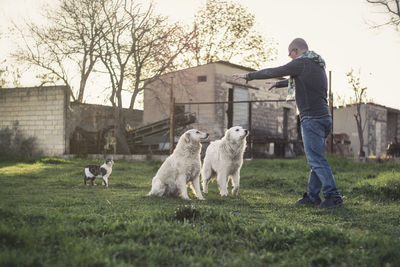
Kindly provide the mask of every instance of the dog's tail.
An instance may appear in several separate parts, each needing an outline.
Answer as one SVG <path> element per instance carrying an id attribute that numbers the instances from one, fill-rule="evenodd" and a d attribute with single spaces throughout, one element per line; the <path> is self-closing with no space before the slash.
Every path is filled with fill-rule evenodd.
<path id="1" fill-rule="evenodd" d="M 159 179 L 156 178 L 158 177 L 154 177 L 152 180 L 152 186 L 151 190 L 148 194 L 148 196 L 163 196 L 165 191 L 165 189 L 163 185 Z"/>
<path id="2" fill-rule="evenodd" d="M 163 190 L 153 190 L 153 189 L 146 195 L 149 196 L 156 196 L 160 197 L 165 195 L 165 191 Z"/>

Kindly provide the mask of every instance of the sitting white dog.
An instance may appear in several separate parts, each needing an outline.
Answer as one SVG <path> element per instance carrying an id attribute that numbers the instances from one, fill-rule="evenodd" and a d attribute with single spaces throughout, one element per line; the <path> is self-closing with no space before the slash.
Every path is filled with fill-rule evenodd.
<path id="1" fill-rule="evenodd" d="M 222 139 L 211 142 L 207 149 L 202 170 L 202 176 L 203 192 L 208 194 L 208 184 L 216 178 L 221 196 L 228 196 L 228 184 L 230 178 L 233 186 L 232 193 L 235 197 L 238 194 L 240 183 L 240 171 L 243 161 L 243 156 L 246 146 L 246 137 L 249 133 L 249 131 L 239 126 L 235 126 L 226 131 L 225 135 Z"/>
<path id="2" fill-rule="evenodd" d="M 181 136 L 173 153 L 162 164 L 152 181 L 152 188 L 148 195 L 161 196 L 178 196 L 184 199 L 189 199 L 187 189 L 187 184 L 189 183 L 193 192 L 199 200 L 204 200 L 204 199 L 201 193 L 200 182 L 200 177 L 201 161 L 200 156 L 201 146 L 200 141 L 207 139 L 209 135 L 196 129 L 192 129 L 187 131 Z"/>

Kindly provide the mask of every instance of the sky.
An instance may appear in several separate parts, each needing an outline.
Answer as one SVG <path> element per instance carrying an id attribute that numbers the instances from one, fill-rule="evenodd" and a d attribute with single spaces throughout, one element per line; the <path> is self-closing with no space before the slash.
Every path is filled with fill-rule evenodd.
<path id="1" fill-rule="evenodd" d="M 286 63 L 290 61 L 287 50 L 288 44 L 295 38 L 300 37 L 306 40 L 310 49 L 321 55 L 327 63 L 327 71 L 331 71 L 332 79 L 331 83 L 334 94 L 346 97 L 352 96 L 352 92 L 348 84 L 346 74 L 353 68 L 356 72 L 360 71 L 361 84 L 368 87 L 367 96 L 378 104 L 400 109 L 400 83 L 396 80 L 400 73 L 400 31 L 395 31 L 390 25 L 375 29 L 370 26 L 372 22 L 383 23 L 387 17 L 381 10 L 363 0 L 242 0 L 239 2 L 255 15 L 258 31 L 269 38 L 273 38 L 278 44 L 278 53 L 277 60 L 268 63 L 265 67 L 275 67 Z M 0 22 L 2 32 L 6 32 L 8 23 L 12 20 L 18 21 L 25 17 L 40 20 L 40 4 L 51 3 L 55 0 L 0 0 Z M 154 0 L 158 11 L 177 21 L 191 22 L 195 12 L 205 0 Z M 7 55 L 14 45 L 4 38 L 0 42 L 0 59 Z"/>

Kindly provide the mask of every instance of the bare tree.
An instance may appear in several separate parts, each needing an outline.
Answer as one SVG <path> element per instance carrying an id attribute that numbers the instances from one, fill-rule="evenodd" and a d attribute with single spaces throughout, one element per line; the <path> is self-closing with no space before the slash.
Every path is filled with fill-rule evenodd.
<path id="1" fill-rule="evenodd" d="M 363 148 L 364 144 L 364 135 L 363 135 L 366 123 L 366 119 L 363 126 L 363 119 L 361 113 L 361 105 L 366 102 L 367 98 L 366 94 L 367 88 L 362 86 L 360 79 L 360 74 L 356 75 L 352 69 L 345 75 L 348 77 L 348 81 L 353 91 L 353 97 L 350 101 L 356 105 L 356 113 L 354 116 L 356 121 L 359 140 L 360 146 L 359 154 L 359 158 L 365 157 L 365 152 Z"/>
<path id="2" fill-rule="evenodd" d="M 129 37 L 132 24 L 123 7 L 125 1 L 118 1 L 102 0 L 102 12 L 106 22 L 101 30 L 101 41 L 98 45 L 98 49 L 101 60 L 107 70 L 110 80 L 112 93 L 109 99 L 115 109 L 115 133 L 117 140 L 117 150 L 125 154 L 129 153 L 127 141 L 124 135 L 124 130 L 122 96 L 124 77 L 129 60 L 132 55 L 132 49 L 129 44 L 130 39 Z"/>
<path id="3" fill-rule="evenodd" d="M 4 87 L 6 85 L 6 81 L 4 75 L 5 77 L 5 73 L 7 70 L 1 66 L 0 69 L 0 88 Z"/>
<path id="4" fill-rule="evenodd" d="M 48 30 L 41 26 L 36 25 L 33 23 L 27 22 L 24 27 L 20 27 L 14 23 L 14 30 L 18 31 L 22 39 L 22 45 L 19 45 L 17 50 L 14 52 L 13 56 L 17 61 L 28 64 L 29 68 L 38 67 L 42 72 L 35 76 L 41 80 L 41 85 L 48 83 L 54 83 L 61 81 L 70 88 L 69 80 L 66 68 L 65 67 L 64 62 L 66 62 L 66 56 L 60 53 L 59 52 L 59 44 L 50 41 Z M 72 90 L 70 93 L 71 97 L 75 100 Z"/>
<path id="5" fill-rule="evenodd" d="M 234 2 L 226 0 L 207 0 L 204 5 L 200 8 L 195 17 L 196 35 L 191 44 L 189 53 L 185 53 L 184 59 L 182 60 L 185 67 L 191 67 L 218 61 L 226 61 L 257 69 L 264 65 L 266 62 L 275 58 L 277 53 L 276 46 L 272 41 L 268 41 L 259 33 L 255 29 L 255 17 L 244 7 L 238 2 Z"/>
<path id="6" fill-rule="evenodd" d="M 153 82 L 168 71 L 173 71 L 177 69 L 175 62 L 177 58 L 188 48 L 190 42 L 194 36 L 194 30 L 186 31 L 183 26 L 177 23 L 170 25 L 166 17 L 152 15 L 152 8 L 150 5 L 151 12 L 146 20 L 141 25 L 137 25 L 132 33 L 133 56 L 129 66 L 127 75 L 133 90 L 129 108 L 132 109 L 139 93 L 146 89 L 147 85 Z"/>
<path id="7" fill-rule="evenodd" d="M 6 61 L 8 60 L 4 60 L 4 61 L 0 63 L 0 88 L 7 86 L 20 87 L 21 85 L 21 76 L 22 78 L 21 70 L 17 67 L 13 66 Z"/>
<path id="8" fill-rule="evenodd" d="M 125 136 L 125 124 L 123 114 L 123 107 L 122 94 L 123 90 L 129 90 L 129 86 L 125 85 L 128 78 L 133 86 L 130 90 L 132 94 L 130 101 L 130 108 L 133 108 L 134 103 L 138 94 L 145 88 L 147 84 L 156 79 L 162 74 L 173 67 L 173 61 L 182 51 L 187 45 L 186 36 L 182 33 L 181 28 L 177 25 L 168 25 L 166 18 L 155 14 L 154 9 L 152 4 L 145 6 L 137 3 L 133 0 L 103 0 L 102 5 L 102 11 L 105 16 L 106 22 L 102 28 L 102 40 L 98 46 L 101 60 L 105 67 L 109 76 L 111 85 L 111 90 L 110 101 L 115 109 L 116 133 L 118 150 L 124 153 L 129 153 L 129 151 Z"/>
<path id="9" fill-rule="evenodd" d="M 7 71 L 6 66 L 5 68 L 4 64 L 6 61 L 7 60 L 2 60 L 4 61 L 0 62 L 0 88 L 4 87 L 4 86 L 6 83 L 5 75 Z M 0 38 L 2 37 L 2 33 L 1 28 L 0 26 Z"/>
<path id="10" fill-rule="evenodd" d="M 76 88 L 70 84 L 73 77 L 78 70 L 80 75 L 78 88 L 76 97 L 72 89 L 70 94 L 75 101 L 82 102 L 86 85 L 89 77 L 98 59 L 96 48 L 100 39 L 100 30 L 102 23 L 99 14 L 101 10 L 101 5 L 100 0 L 59 0 L 59 7 L 55 10 L 48 8 L 44 8 L 44 17 L 47 21 L 49 26 L 45 25 L 39 25 L 31 22 L 27 22 L 22 26 L 14 25 L 14 29 L 19 32 L 24 44 L 14 55 L 18 60 L 40 68 L 44 72 L 37 77 L 42 80 L 42 84 L 50 82 L 54 83 L 58 81 L 62 81 L 70 88 Z"/>
<path id="11" fill-rule="evenodd" d="M 18 66 L 13 66 L 16 64 L 11 64 L 5 59 L 1 61 L 0 62 L 0 88 L 2 88 L 11 84 L 15 87 L 17 87 L 21 86 L 20 82 L 21 76 L 21 72 Z M 4 37 L 3 36 L 3 33 L 1 27 L 0 28 L 0 38 Z"/>
<path id="12" fill-rule="evenodd" d="M 396 30 L 399 30 L 400 22 L 400 0 L 366 0 L 367 2 L 383 8 L 387 14 L 389 18 L 388 19 L 385 23 L 378 25 L 374 27 L 378 27 L 386 25 L 390 25 L 394 26 Z"/>

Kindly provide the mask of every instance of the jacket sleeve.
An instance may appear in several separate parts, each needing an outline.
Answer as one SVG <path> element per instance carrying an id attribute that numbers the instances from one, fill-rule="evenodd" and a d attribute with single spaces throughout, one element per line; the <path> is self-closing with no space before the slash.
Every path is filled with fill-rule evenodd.
<path id="1" fill-rule="evenodd" d="M 277 81 L 275 85 L 276 88 L 288 87 L 288 79 L 284 79 L 286 80 Z"/>
<path id="2" fill-rule="evenodd" d="M 273 68 L 267 68 L 259 71 L 253 72 L 248 73 L 246 76 L 246 80 L 251 81 L 249 80 L 260 79 L 265 79 L 281 77 L 286 76 L 295 76 L 299 75 L 302 71 L 304 67 L 304 62 L 300 59 L 295 59 L 293 60 L 287 64 L 279 67 Z"/>

